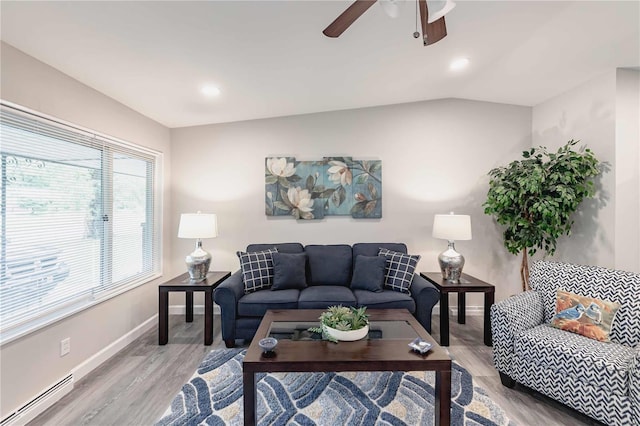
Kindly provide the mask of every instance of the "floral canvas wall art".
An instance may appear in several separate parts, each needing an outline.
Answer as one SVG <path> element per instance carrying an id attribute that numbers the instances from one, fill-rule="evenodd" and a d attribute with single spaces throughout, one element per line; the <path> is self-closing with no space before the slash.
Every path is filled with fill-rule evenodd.
<path id="1" fill-rule="evenodd" d="M 265 161 L 265 212 L 267 216 L 291 216 L 297 219 L 320 219 L 330 215 L 350 215 L 355 218 L 380 218 L 382 214 L 382 166 L 380 160 L 355 160 L 350 157 L 326 157 L 319 161 L 298 161 L 293 157 L 267 157 Z"/>

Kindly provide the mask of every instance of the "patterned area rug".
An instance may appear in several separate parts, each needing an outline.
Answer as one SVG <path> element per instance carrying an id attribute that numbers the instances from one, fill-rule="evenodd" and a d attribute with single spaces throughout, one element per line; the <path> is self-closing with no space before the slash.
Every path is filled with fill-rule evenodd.
<path id="1" fill-rule="evenodd" d="M 431 372 L 345 372 L 341 373 L 275 373 L 258 375 L 257 394 L 258 407 L 257 412 L 258 425 L 430 425 L 434 423 L 434 396 L 435 374 Z M 242 362 L 245 351 L 241 349 L 229 350 L 221 349 L 210 352 L 190 380 L 172 402 L 156 425 L 243 425 L 242 384 Z M 501 408 L 493 402 L 482 388 L 474 386 L 471 375 L 463 368 L 454 362 L 452 366 L 452 425 L 512 425 Z"/>

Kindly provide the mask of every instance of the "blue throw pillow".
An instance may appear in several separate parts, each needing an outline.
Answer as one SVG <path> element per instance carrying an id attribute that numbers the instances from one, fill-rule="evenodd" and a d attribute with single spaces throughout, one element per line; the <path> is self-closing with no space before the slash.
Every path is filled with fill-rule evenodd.
<path id="1" fill-rule="evenodd" d="M 295 254 L 285 253 L 274 253 L 272 256 L 273 260 L 274 270 L 273 284 L 270 290 L 297 289 L 301 289 L 306 287 L 306 253 Z"/>
<path id="2" fill-rule="evenodd" d="M 354 289 L 366 290 L 374 292 L 382 292 L 385 279 L 386 257 L 382 256 L 370 256 L 358 255 L 356 257 L 353 275 L 351 282 L 351 288 Z"/>
<path id="3" fill-rule="evenodd" d="M 274 269 L 272 255 L 278 251 L 275 247 L 273 249 L 257 252 L 244 252 L 238 251 L 237 255 L 240 261 L 244 285 L 244 292 L 247 294 L 262 289 L 269 288 L 273 283 Z"/>
<path id="4" fill-rule="evenodd" d="M 420 259 L 421 255 L 410 255 L 403 253 L 397 252 L 382 248 L 380 248 L 379 255 L 386 257 L 385 287 L 391 290 L 398 291 L 404 293 L 410 293 L 409 289 L 411 285 L 417 264 Z"/>

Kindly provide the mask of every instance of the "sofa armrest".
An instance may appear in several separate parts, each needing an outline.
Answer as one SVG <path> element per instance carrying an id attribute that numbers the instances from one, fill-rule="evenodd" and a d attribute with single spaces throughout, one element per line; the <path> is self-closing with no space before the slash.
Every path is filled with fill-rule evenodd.
<path id="1" fill-rule="evenodd" d="M 514 354 L 514 344 L 515 336 L 523 331 L 534 327 L 543 323 L 544 313 L 543 301 L 541 296 L 538 292 L 532 291 L 528 291 L 516 295 L 501 301 L 493 305 L 491 309 L 491 327 L 493 339 L 493 355 L 495 367 L 501 372 L 513 377 L 512 372 L 512 361 Z"/>
<path id="2" fill-rule="evenodd" d="M 238 301 L 244 294 L 244 285 L 241 270 L 238 270 L 220 284 L 214 291 L 214 301 L 220 306 L 221 314 L 221 330 L 223 340 L 231 339 L 235 339 L 235 331 L 237 312 L 237 305 Z"/>
<path id="3" fill-rule="evenodd" d="M 410 288 L 410 293 L 416 304 L 415 316 L 428 333 L 431 333 L 431 325 L 432 309 L 439 301 L 440 297 L 440 293 L 434 285 L 418 274 L 415 273 Z"/>
<path id="4" fill-rule="evenodd" d="M 629 394 L 631 402 L 632 407 L 632 411 L 635 415 L 635 417 L 640 423 L 640 346 L 635 348 L 635 355 L 629 372 L 630 376 L 629 385 Z"/>

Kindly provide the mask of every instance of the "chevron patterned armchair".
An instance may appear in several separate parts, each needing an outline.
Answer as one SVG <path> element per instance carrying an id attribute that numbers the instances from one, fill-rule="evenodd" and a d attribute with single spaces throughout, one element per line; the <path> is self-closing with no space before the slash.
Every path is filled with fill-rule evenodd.
<path id="1" fill-rule="evenodd" d="M 640 425 L 640 274 L 597 267 L 539 261 L 532 264 L 530 270 L 530 283 L 532 290 L 514 296 L 493 305 L 491 311 L 491 323 L 493 338 L 494 363 L 505 386 L 513 387 L 517 381 L 608 425 Z M 580 295 L 621 303 L 611 326 L 610 342 L 606 343 L 548 326 L 556 310 L 556 295 L 558 288 Z"/>

